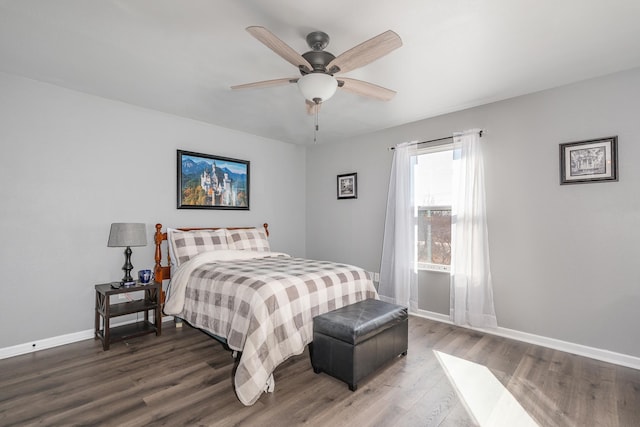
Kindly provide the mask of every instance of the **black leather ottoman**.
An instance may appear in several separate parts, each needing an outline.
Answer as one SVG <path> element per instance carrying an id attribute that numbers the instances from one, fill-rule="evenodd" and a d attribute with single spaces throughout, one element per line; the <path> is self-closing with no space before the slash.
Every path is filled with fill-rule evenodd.
<path id="1" fill-rule="evenodd" d="M 324 372 L 347 383 L 351 391 L 355 391 L 359 381 L 399 355 L 406 355 L 408 344 L 408 317 L 407 308 L 373 299 L 368 299 L 315 317 L 313 321 L 313 342 L 311 348 L 311 361 L 315 373 Z"/>

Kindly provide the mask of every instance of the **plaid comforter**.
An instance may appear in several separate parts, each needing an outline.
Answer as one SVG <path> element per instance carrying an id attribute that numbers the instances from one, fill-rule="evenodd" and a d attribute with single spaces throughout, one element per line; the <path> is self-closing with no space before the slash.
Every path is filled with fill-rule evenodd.
<path id="1" fill-rule="evenodd" d="M 301 354 L 313 338 L 313 317 L 331 310 L 369 298 L 379 298 L 371 279 L 364 270 L 348 265 L 281 256 L 218 262 L 208 262 L 193 268 L 184 290 L 184 303 L 180 312 L 173 313 L 197 327 L 226 339 L 230 348 L 242 352 L 234 379 L 236 393 L 242 404 L 251 405 L 259 398 L 276 367 L 292 355 Z M 173 283 L 168 302 L 176 296 Z"/>

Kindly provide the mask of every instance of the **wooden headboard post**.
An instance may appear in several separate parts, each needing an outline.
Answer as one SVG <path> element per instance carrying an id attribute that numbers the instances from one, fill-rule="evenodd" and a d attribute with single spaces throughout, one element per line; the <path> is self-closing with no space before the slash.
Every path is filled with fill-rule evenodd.
<path id="1" fill-rule="evenodd" d="M 154 238 L 155 244 L 155 255 L 154 278 L 155 282 L 161 283 L 165 280 L 170 278 L 170 255 L 168 250 L 167 252 L 167 266 L 162 266 L 162 258 L 161 245 L 163 241 L 167 239 L 167 233 L 162 231 L 162 224 L 156 224 L 156 230 Z"/>

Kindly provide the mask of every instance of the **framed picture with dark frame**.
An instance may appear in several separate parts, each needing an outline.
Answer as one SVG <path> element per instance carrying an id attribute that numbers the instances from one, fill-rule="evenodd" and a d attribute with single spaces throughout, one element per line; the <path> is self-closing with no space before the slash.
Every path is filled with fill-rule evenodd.
<path id="1" fill-rule="evenodd" d="M 181 150 L 177 150 L 177 209 L 212 209 L 249 210 L 250 162 L 242 160 Z"/>
<path id="2" fill-rule="evenodd" d="M 350 173 L 348 174 L 337 175 L 337 199 L 357 199 L 357 173 Z"/>
<path id="3" fill-rule="evenodd" d="M 617 154 L 617 136 L 560 144 L 560 185 L 568 184 L 585 183 L 607 181 L 618 181 Z"/>

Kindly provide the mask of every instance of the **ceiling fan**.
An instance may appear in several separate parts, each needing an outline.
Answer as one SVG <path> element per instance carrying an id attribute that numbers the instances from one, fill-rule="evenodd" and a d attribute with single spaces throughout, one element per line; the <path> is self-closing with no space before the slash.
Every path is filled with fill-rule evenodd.
<path id="1" fill-rule="evenodd" d="M 402 46 L 402 41 L 396 33 L 390 30 L 384 32 L 336 56 L 324 50 L 328 44 L 330 39 L 326 33 L 319 31 L 310 32 L 305 39 L 311 50 L 301 55 L 264 27 L 256 26 L 250 26 L 245 29 L 258 40 L 277 54 L 298 68 L 302 77 L 293 77 L 262 81 L 232 86 L 231 89 L 239 89 L 267 87 L 296 83 L 306 100 L 307 110 L 310 114 L 317 113 L 321 103 L 329 99 L 336 91 L 338 87 L 356 94 L 380 100 L 390 100 L 395 95 L 395 91 L 370 83 L 355 79 L 343 77 L 334 78 L 334 75 L 348 72 L 366 65 Z"/>

